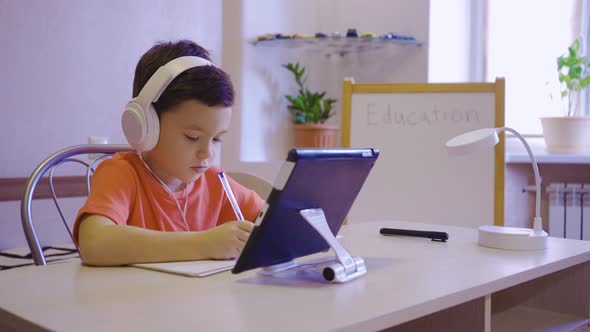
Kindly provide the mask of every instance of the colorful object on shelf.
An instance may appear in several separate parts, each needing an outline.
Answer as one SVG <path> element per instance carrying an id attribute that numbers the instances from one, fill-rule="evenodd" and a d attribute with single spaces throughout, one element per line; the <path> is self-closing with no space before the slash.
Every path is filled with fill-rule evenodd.
<path id="1" fill-rule="evenodd" d="M 340 39 L 344 36 L 340 32 L 336 31 L 329 34 L 322 32 L 317 32 L 314 34 L 303 34 L 295 33 L 291 34 L 273 33 L 264 34 L 257 37 L 254 42 L 269 41 L 273 40 L 296 39 Z M 355 39 L 353 38 L 373 39 L 392 40 L 410 42 L 417 42 L 416 37 L 397 34 L 390 32 L 379 35 L 370 32 L 358 33 L 355 28 L 348 28 L 346 34 L 346 38 Z"/>
<path id="2" fill-rule="evenodd" d="M 266 34 L 264 35 L 258 36 L 257 39 L 259 41 L 270 40 L 274 39 L 275 34 Z"/>
<path id="3" fill-rule="evenodd" d="M 356 38 L 358 37 L 358 33 L 356 29 L 354 28 L 349 28 L 346 33 L 346 37 L 351 38 Z"/>
<path id="4" fill-rule="evenodd" d="M 311 39 L 315 38 L 315 35 L 311 34 L 306 34 L 308 35 L 301 35 L 302 37 L 300 38 L 307 39 Z"/>
<path id="5" fill-rule="evenodd" d="M 379 37 L 383 39 L 400 40 L 416 41 L 415 37 L 411 36 L 407 36 L 399 35 L 392 33 L 387 33 Z"/>
<path id="6" fill-rule="evenodd" d="M 275 38 L 278 39 L 293 39 L 293 34 L 283 34 L 279 33 L 275 35 Z"/>
<path id="7" fill-rule="evenodd" d="M 377 35 L 373 33 L 362 33 L 360 36 L 360 38 L 366 38 L 368 39 L 373 38 L 377 38 Z"/>

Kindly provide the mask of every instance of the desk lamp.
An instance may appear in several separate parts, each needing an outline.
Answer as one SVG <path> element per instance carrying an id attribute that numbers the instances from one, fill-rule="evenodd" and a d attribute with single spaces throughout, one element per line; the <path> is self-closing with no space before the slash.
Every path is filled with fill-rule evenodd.
<path id="1" fill-rule="evenodd" d="M 531 160 L 535 177 L 536 195 L 536 207 L 533 225 L 533 229 L 488 225 L 480 226 L 478 233 L 478 241 L 481 246 L 503 249 L 516 250 L 537 250 L 546 248 L 548 235 L 542 228 L 542 220 L 540 216 L 540 206 L 541 196 L 540 179 L 537 162 L 529 146 L 526 141 L 516 130 L 506 127 L 500 128 L 489 128 L 481 129 L 465 133 L 453 138 L 446 143 L 447 151 L 449 155 L 462 155 L 470 153 L 483 148 L 492 148 L 499 142 L 499 138 L 498 134 L 504 131 L 512 133 L 519 138 L 525 147 Z"/>

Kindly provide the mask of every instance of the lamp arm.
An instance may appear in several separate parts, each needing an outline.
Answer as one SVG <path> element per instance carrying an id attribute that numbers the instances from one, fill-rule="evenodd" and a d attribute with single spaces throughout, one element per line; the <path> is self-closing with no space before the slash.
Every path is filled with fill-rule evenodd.
<path id="1" fill-rule="evenodd" d="M 542 226 L 540 214 L 541 192 L 541 180 L 536 159 L 533 154 L 531 148 L 522 135 L 515 130 L 511 128 L 507 127 L 497 129 L 498 133 L 505 131 L 509 132 L 513 134 L 520 139 L 528 153 L 531 160 L 535 178 L 536 196 L 534 227 L 534 231 L 542 231 Z"/>

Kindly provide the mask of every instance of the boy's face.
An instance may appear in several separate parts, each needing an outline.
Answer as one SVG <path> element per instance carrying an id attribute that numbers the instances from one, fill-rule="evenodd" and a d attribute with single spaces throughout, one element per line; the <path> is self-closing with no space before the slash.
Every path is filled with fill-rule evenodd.
<path id="1" fill-rule="evenodd" d="M 154 149 L 143 154 L 144 158 L 154 172 L 168 185 L 171 190 L 176 191 L 183 188 L 183 183 L 189 183 L 195 181 L 211 164 L 219 152 L 222 140 L 229 127 L 232 113 L 231 108 L 223 106 L 208 106 L 196 100 L 189 100 L 160 115 L 160 132 L 158 142 Z"/>

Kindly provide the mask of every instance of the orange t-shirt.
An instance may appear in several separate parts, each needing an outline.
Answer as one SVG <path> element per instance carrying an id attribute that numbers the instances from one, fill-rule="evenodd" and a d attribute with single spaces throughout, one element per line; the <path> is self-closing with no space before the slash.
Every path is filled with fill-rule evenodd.
<path id="1" fill-rule="evenodd" d="M 83 214 L 95 214 L 104 216 L 121 225 L 130 225 L 158 231 L 187 231 L 181 212 L 172 196 L 150 172 L 137 154 L 129 152 L 116 153 L 112 158 L 104 161 L 98 166 L 92 177 L 91 190 L 85 205 L 79 210 L 74 226 L 74 242 L 78 244 L 79 223 Z M 207 230 L 223 223 L 237 219 L 217 175 L 220 170 L 218 167 L 210 167 L 193 183 L 189 184 L 186 190 L 188 198 L 186 214 L 186 221 L 191 231 Z M 251 221 L 255 220 L 263 204 L 263 200 L 254 192 L 242 186 L 228 176 L 228 180 L 245 219 Z M 182 210 L 184 209 L 185 199 L 185 189 L 174 193 Z"/>

